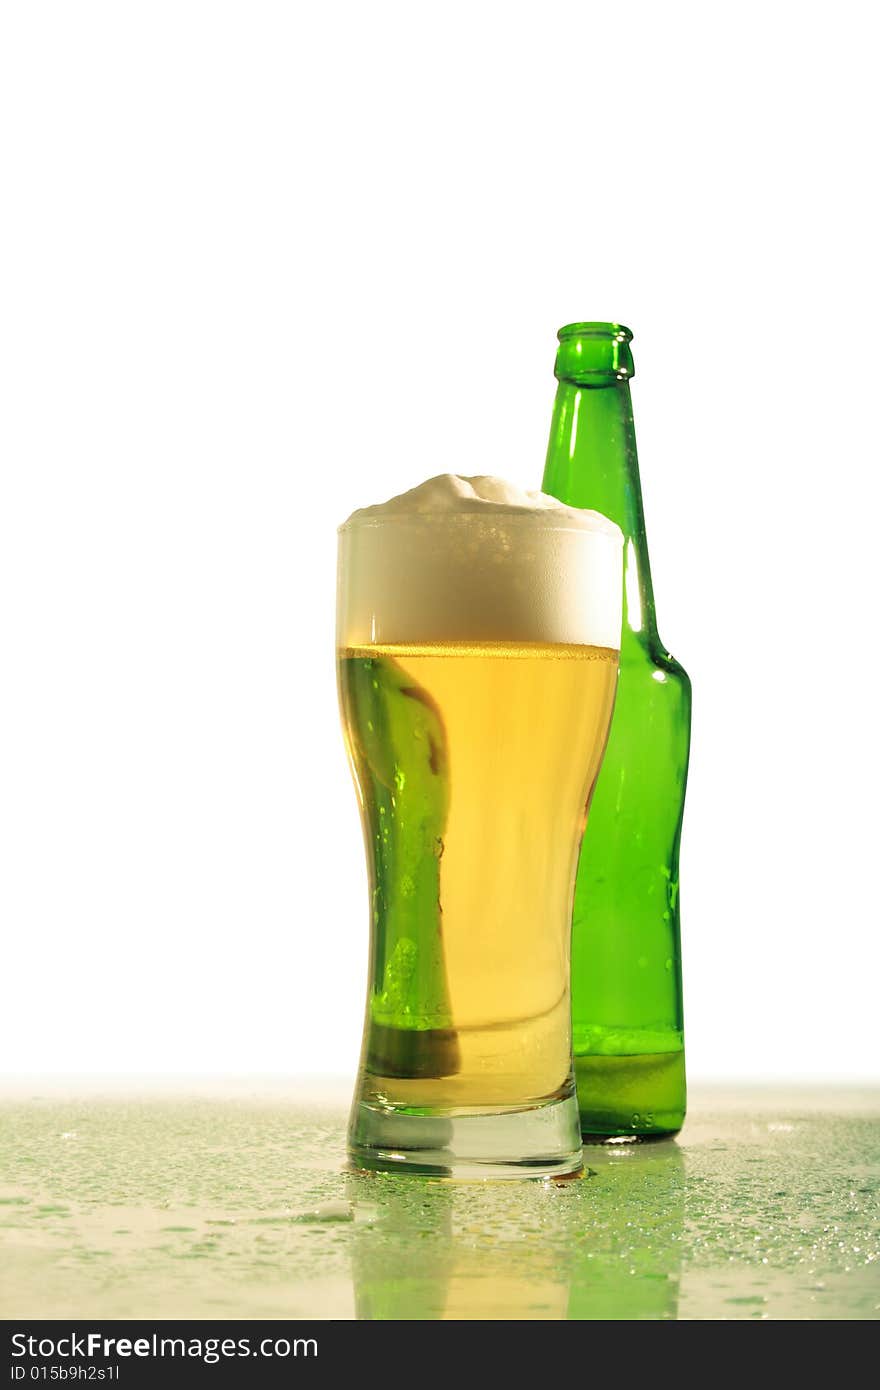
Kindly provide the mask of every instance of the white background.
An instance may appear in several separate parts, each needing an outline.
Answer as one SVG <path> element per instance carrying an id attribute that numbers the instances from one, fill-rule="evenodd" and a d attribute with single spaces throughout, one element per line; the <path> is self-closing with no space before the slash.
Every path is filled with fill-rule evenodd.
<path id="1" fill-rule="evenodd" d="M 877 496 L 878 278 L 876 49 L 870 4 L 389 4 L 156 3 L 5 4 L 0 35 L 2 434 L 0 770 L 4 995 L 0 1071 L 20 1072 L 347 1073 L 356 1065 L 365 984 L 367 908 L 359 824 L 337 725 L 333 663 L 335 527 L 350 511 L 440 471 L 497 472 L 526 487 L 539 484 L 553 398 L 555 328 L 575 318 L 617 318 L 635 329 L 635 403 L 660 633 L 691 674 L 695 693 L 692 768 L 681 864 L 689 1064 L 692 1077 L 829 1079 L 874 1076 L 877 1062 Z"/>

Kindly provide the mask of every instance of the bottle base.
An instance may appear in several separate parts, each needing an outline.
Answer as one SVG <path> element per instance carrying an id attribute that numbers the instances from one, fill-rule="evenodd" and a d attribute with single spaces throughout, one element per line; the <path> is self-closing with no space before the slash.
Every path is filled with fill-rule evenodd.
<path id="1" fill-rule="evenodd" d="M 524 1109 L 497 1109 L 487 1112 L 463 1111 L 429 1114 L 383 1108 L 356 1098 L 350 1121 L 348 1152 L 351 1166 L 357 1169 L 466 1180 L 532 1179 L 559 1178 L 575 1175 L 583 1169 L 577 1102 L 573 1095 Z"/>
<path id="2" fill-rule="evenodd" d="M 622 1056 L 586 1055 L 574 1056 L 582 1137 L 588 1142 L 638 1141 L 671 1137 L 681 1129 L 685 1117 L 686 1099 L 684 1052 L 680 1051 Z"/>

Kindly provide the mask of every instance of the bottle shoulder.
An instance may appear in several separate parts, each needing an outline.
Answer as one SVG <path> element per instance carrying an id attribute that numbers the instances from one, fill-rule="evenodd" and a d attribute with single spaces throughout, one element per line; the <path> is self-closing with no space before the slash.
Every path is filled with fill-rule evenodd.
<path id="1" fill-rule="evenodd" d="M 649 698 L 652 704 L 669 707 L 674 705 L 689 721 L 692 698 L 691 680 L 681 663 L 664 648 L 658 639 L 652 641 L 644 639 L 642 634 L 629 634 L 622 643 L 620 658 L 620 688 L 627 687 L 629 692 L 643 691 L 642 699 Z"/>
<path id="2" fill-rule="evenodd" d="M 661 671 L 672 681 L 680 685 L 690 697 L 691 689 L 691 681 L 687 672 L 680 662 L 667 650 L 663 646 L 658 639 L 658 650 L 651 656 L 652 663 L 656 669 Z"/>
<path id="3" fill-rule="evenodd" d="M 687 672 L 683 666 L 664 645 L 657 634 L 646 633 L 628 630 L 625 625 L 621 647 L 621 665 L 635 670 L 641 668 L 647 672 L 658 671 L 669 677 L 670 681 L 690 688 L 691 683 Z"/>

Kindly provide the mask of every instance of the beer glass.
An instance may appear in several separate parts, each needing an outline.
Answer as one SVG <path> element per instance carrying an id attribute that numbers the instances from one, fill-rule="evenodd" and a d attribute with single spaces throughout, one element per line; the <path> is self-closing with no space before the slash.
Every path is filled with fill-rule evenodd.
<path id="1" fill-rule="evenodd" d="M 357 512 L 339 531 L 338 672 L 343 727 L 361 810 L 369 880 L 371 963 L 362 1055 L 349 1132 L 349 1157 L 356 1168 L 472 1178 L 565 1175 L 583 1166 L 571 1053 L 570 936 L 574 877 L 587 808 L 607 737 L 617 683 L 621 606 L 621 535 L 600 515 L 560 506 L 510 509 L 475 494 L 470 510 L 457 510 L 458 492 L 433 501 Z M 453 481 L 479 491 L 480 479 Z"/>

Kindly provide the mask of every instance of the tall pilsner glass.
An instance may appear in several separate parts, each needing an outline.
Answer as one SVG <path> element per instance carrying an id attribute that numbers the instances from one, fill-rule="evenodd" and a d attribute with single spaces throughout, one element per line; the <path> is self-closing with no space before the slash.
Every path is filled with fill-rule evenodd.
<path id="1" fill-rule="evenodd" d="M 577 1172 L 583 1164 L 571 1057 L 570 938 L 574 876 L 587 809 L 608 734 L 617 681 L 621 615 L 621 533 L 608 519 L 487 479 L 434 479 L 391 503 L 355 514 L 340 530 L 338 604 L 339 685 L 343 725 L 362 815 L 370 886 L 370 976 L 360 1073 L 350 1121 L 349 1152 L 355 1167 L 458 1177 L 542 1177 Z"/>

